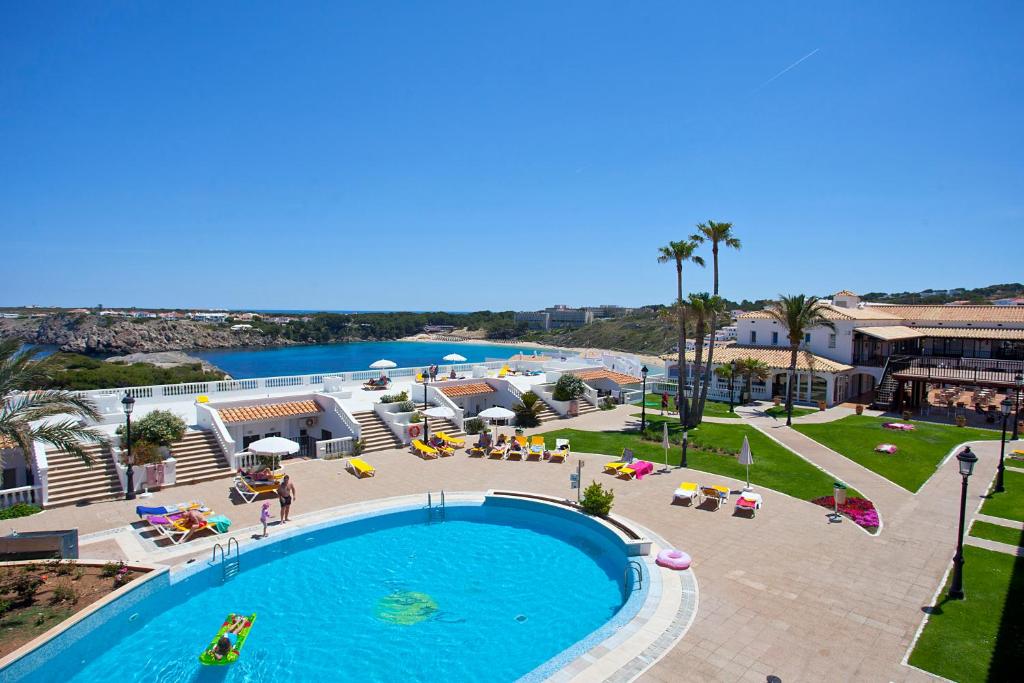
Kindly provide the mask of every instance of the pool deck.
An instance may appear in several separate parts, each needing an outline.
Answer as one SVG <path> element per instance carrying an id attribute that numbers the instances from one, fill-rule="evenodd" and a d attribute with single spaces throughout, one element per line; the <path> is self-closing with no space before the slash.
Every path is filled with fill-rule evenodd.
<path id="1" fill-rule="evenodd" d="M 479 491 L 501 488 L 570 497 L 569 475 L 582 458 L 584 482 L 595 480 L 612 484 L 616 493 L 614 512 L 638 523 L 692 555 L 700 587 L 700 606 L 690 631 L 639 678 L 643 681 L 715 680 L 763 682 L 769 674 L 787 681 L 822 680 L 942 680 L 902 663 L 952 559 L 960 483 L 956 460 L 948 459 L 917 494 L 911 494 L 773 420 L 743 419 L 870 496 L 880 509 L 884 525 L 880 534 L 872 537 L 848 521 L 828 525 L 825 509 L 763 488 L 764 506 L 755 519 L 732 516 L 731 505 L 715 512 L 672 505 L 672 492 L 684 478 L 742 487 L 740 480 L 675 470 L 628 482 L 601 473 L 600 465 L 608 456 L 575 453 L 566 464 L 470 459 L 463 455 L 427 462 L 403 450 L 382 451 L 365 456 L 377 469 L 376 477 L 358 480 L 344 469 L 342 461 L 299 461 L 286 464 L 297 488 L 292 524 L 312 523 L 329 507 L 403 495 L 441 491 Z M 80 528 L 82 557 L 176 564 L 192 557 L 209 558 L 211 541 L 196 540 L 174 550 L 158 549 L 131 529 L 135 502 L 116 501 L 80 507 L 60 508 L 6 523 L 9 529 Z M 151 506 L 197 498 L 235 521 L 233 535 L 243 544 L 260 543 L 251 536 L 259 518 L 260 503 L 236 504 L 229 498 L 230 479 L 160 491 L 145 502 Z M 633 405 L 547 424 L 536 432 L 569 427 L 588 430 L 619 429 L 632 421 Z M 975 514 L 998 461 L 998 442 L 979 442 L 971 448 L 980 457 L 969 492 L 968 513 Z M 609 665 L 608 679 L 624 679 Z M 965 568 L 965 583 L 970 587 L 970 565 Z"/>

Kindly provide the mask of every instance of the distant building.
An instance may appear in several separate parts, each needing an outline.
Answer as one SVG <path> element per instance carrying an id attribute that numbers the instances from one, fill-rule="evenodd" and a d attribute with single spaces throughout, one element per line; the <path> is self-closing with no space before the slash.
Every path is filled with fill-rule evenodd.
<path id="1" fill-rule="evenodd" d="M 549 316 L 548 329 L 554 329 L 577 328 L 590 323 L 594 321 L 594 315 L 590 310 L 570 308 L 563 305 L 557 305 L 544 310 Z"/>
<path id="2" fill-rule="evenodd" d="M 589 307 L 586 309 L 592 313 L 594 319 L 611 319 L 624 317 L 632 312 L 636 309 L 614 305 L 606 305 L 608 304 L 594 307 Z"/>
<path id="3" fill-rule="evenodd" d="M 131 313 L 131 317 L 135 318 L 146 319 L 152 319 L 158 317 L 156 313 L 145 311 L 135 311 Z"/>
<path id="4" fill-rule="evenodd" d="M 230 327 L 231 330 L 235 331 L 250 330 L 254 327 L 250 324 L 241 323 L 243 324 L 235 324 Z"/>
<path id="5" fill-rule="evenodd" d="M 20 317 L 20 315 L 16 313 L 3 312 L 5 313 L 0 313 L 0 318 L 9 319 L 15 319 Z"/>
<path id="6" fill-rule="evenodd" d="M 1024 298 L 1020 297 L 1013 298 L 1003 298 L 992 301 L 992 304 L 996 306 L 1024 306 Z"/>
<path id="7" fill-rule="evenodd" d="M 543 311 L 532 311 L 528 312 L 515 312 L 514 321 L 516 325 L 525 324 L 529 330 L 545 330 L 549 329 L 550 317 L 548 313 Z"/>
<path id="8" fill-rule="evenodd" d="M 426 325 L 422 328 L 424 333 L 433 334 L 449 334 L 454 331 L 455 327 L 451 325 Z"/>
<path id="9" fill-rule="evenodd" d="M 157 314 L 160 319 L 171 320 L 175 320 L 180 319 L 183 315 L 175 311 L 171 311 L 169 312 L 162 312 Z"/>
<path id="10" fill-rule="evenodd" d="M 227 312 L 193 312 L 188 315 L 194 320 L 205 322 L 221 323 L 225 322 L 228 316 Z"/>

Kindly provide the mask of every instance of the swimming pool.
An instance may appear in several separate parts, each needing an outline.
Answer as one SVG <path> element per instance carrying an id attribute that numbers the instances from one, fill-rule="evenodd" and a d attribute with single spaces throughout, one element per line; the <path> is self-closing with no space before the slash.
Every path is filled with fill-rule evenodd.
<path id="1" fill-rule="evenodd" d="M 295 681 L 506 681 L 543 678 L 580 653 L 582 640 L 595 645 L 596 632 L 606 632 L 639 610 L 640 594 L 624 603 L 622 581 L 627 559 L 625 547 L 612 532 L 575 513 L 516 502 L 493 503 L 448 505 L 444 521 L 428 523 L 425 509 L 408 509 L 365 518 L 286 538 L 242 554 L 240 575 L 222 584 L 219 567 L 202 570 L 159 591 L 100 626 L 34 672 L 32 680 L 148 682 L 222 680 L 230 682 Z M 227 668 L 199 666 L 197 657 L 228 612 L 259 613 L 239 662 Z"/>

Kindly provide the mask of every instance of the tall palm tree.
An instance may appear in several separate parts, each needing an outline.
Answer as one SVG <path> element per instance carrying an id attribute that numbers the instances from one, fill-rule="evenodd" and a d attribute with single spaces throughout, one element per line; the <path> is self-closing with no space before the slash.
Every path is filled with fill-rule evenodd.
<path id="1" fill-rule="evenodd" d="M 731 363 L 723 363 L 714 369 L 714 374 L 720 379 L 733 384 L 737 378 L 742 377 L 738 365 Z M 730 403 L 732 400 L 734 396 L 730 395 Z"/>
<path id="2" fill-rule="evenodd" d="M 702 258 L 694 253 L 699 243 L 693 240 L 670 241 L 666 246 L 659 247 L 657 259 L 659 263 L 675 262 L 677 277 L 677 296 L 675 301 L 678 329 L 678 394 L 681 406 L 680 417 L 681 422 L 685 425 L 685 418 L 684 413 L 688 413 L 688 406 L 684 390 L 685 380 L 685 345 L 686 309 L 684 305 L 682 281 L 683 264 L 689 262 L 702 267 L 706 264 Z"/>
<path id="3" fill-rule="evenodd" d="M 98 411 L 92 401 L 79 397 L 72 392 L 56 389 L 44 389 L 56 368 L 54 361 L 48 358 L 38 359 L 41 349 L 36 348 L 20 351 L 21 343 L 13 339 L 0 341 L 0 440 L 12 442 L 21 449 L 24 457 L 30 462 L 34 441 L 38 440 L 77 456 L 90 466 L 91 460 L 82 446 L 83 442 L 101 443 L 107 438 L 97 430 L 81 426 L 76 418 L 99 419 Z"/>
<path id="4" fill-rule="evenodd" d="M 697 231 L 689 239 L 698 243 L 710 242 L 712 247 L 713 265 L 713 295 L 719 295 L 719 250 L 721 245 L 738 250 L 741 248 L 741 241 L 731 233 L 733 224 L 724 222 L 709 221 L 696 225 Z"/>
<path id="5" fill-rule="evenodd" d="M 793 388 L 796 382 L 796 369 L 799 347 L 808 331 L 816 327 L 824 327 L 835 330 L 835 324 L 826 316 L 827 304 L 817 297 L 801 295 L 780 295 L 779 299 L 770 303 L 766 308 L 768 315 L 787 329 L 787 335 L 790 347 L 790 364 L 787 388 L 786 406 L 787 416 L 786 426 L 790 426 L 792 422 Z"/>
<path id="6" fill-rule="evenodd" d="M 737 368 L 740 376 L 745 380 L 748 400 L 752 394 L 752 383 L 755 381 L 762 381 L 768 378 L 770 371 L 769 366 L 764 362 L 752 357 L 746 357 L 737 361 Z"/>
<path id="7" fill-rule="evenodd" d="M 710 384 L 715 346 L 714 341 L 715 320 L 724 310 L 724 304 L 720 297 L 704 292 L 690 295 L 687 305 L 697 318 L 698 322 L 695 334 L 695 361 L 694 366 L 696 374 L 702 374 L 698 391 L 693 398 L 693 408 L 690 412 L 690 425 L 695 426 L 701 422 Z M 710 324 L 712 331 L 708 348 L 707 363 L 702 366 L 702 359 L 705 335 Z"/>

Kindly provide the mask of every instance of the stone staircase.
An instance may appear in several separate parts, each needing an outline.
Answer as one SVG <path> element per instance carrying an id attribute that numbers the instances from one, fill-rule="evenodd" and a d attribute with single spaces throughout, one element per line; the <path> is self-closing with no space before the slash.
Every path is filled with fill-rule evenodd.
<path id="1" fill-rule="evenodd" d="M 541 400 L 540 403 L 543 409 L 537 414 L 542 424 L 552 420 L 561 419 L 561 416 L 552 409 L 548 404 Z"/>
<path id="2" fill-rule="evenodd" d="M 47 507 L 56 507 L 76 504 L 82 502 L 94 502 L 115 499 L 124 495 L 109 448 L 104 445 L 88 445 L 83 449 L 92 458 L 92 467 L 88 466 L 77 456 L 61 450 L 47 451 L 48 476 L 48 498 Z"/>
<path id="3" fill-rule="evenodd" d="M 169 449 L 176 462 L 176 485 L 192 484 L 232 476 L 233 473 L 213 433 L 208 431 L 189 431 L 178 441 L 172 444 Z"/>
<path id="4" fill-rule="evenodd" d="M 427 417 L 430 433 L 433 434 L 439 431 L 443 431 L 449 436 L 457 438 L 465 438 L 465 432 L 459 429 L 454 422 L 444 418 Z"/>
<path id="5" fill-rule="evenodd" d="M 584 398 L 580 398 L 578 401 L 578 415 L 580 416 L 588 414 L 599 411 L 600 409 L 590 403 Z"/>
<path id="6" fill-rule="evenodd" d="M 353 416 L 361 426 L 361 438 L 363 446 L 363 453 L 399 448 L 403 447 L 402 443 L 398 440 L 389 428 L 374 411 L 366 411 L 353 414 Z"/>

